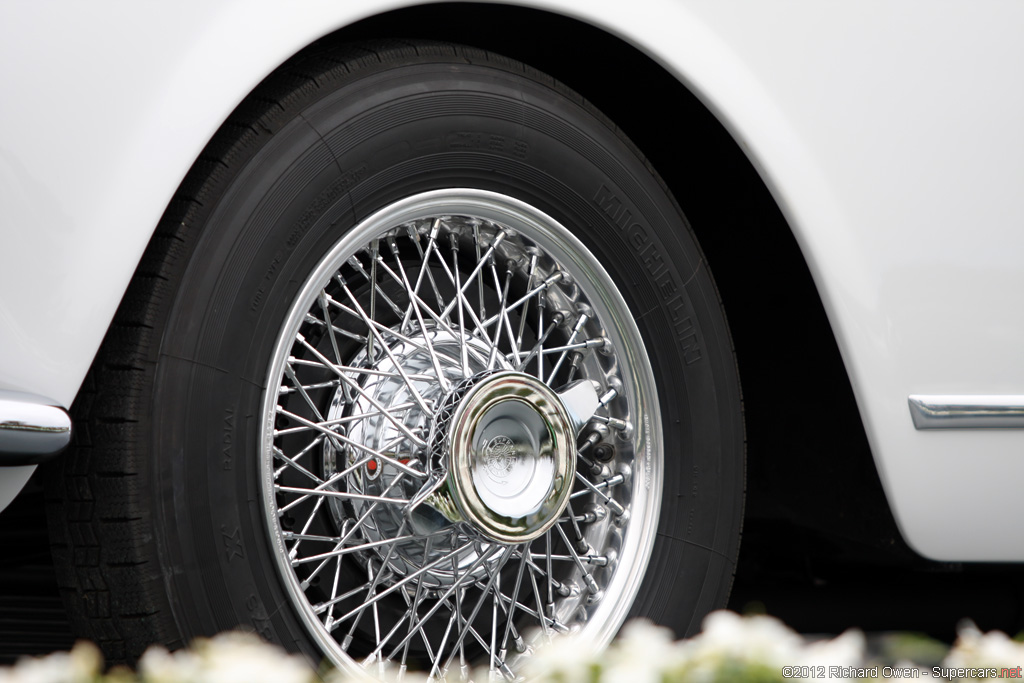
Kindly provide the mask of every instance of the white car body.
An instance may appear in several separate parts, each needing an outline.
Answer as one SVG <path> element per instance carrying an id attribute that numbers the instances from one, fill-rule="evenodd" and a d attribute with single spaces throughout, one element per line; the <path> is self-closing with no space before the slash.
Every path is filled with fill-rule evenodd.
<path id="1" fill-rule="evenodd" d="M 1010 404 L 1024 392 L 1024 258 L 1024 94 L 1020 73 L 1024 58 L 1024 4 L 1008 2 L 745 2 L 694 0 L 533 0 L 517 3 L 574 17 L 617 35 L 655 59 L 693 91 L 733 134 L 771 189 L 806 258 L 842 353 L 884 489 L 904 537 L 915 550 L 935 560 L 1024 561 L 1024 525 L 1014 525 L 1020 481 L 1024 481 L 1024 432 L 1014 429 L 918 430 L 907 407 L 909 395 L 976 396 Z M 0 390 L 38 394 L 67 407 L 74 399 L 147 243 L 171 196 L 211 136 L 245 95 L 289 56 L 329 32 L 371 15 L 410 4 L 399 0 L 308 0 L 295 4 L 268 0 L 192 1 L 172 4 L 134 3 L 10 2 L 0 7 L 0 322 Z M 0 469 L 0 509 L 10 501 L 33 471 L 31 466 Z"/>

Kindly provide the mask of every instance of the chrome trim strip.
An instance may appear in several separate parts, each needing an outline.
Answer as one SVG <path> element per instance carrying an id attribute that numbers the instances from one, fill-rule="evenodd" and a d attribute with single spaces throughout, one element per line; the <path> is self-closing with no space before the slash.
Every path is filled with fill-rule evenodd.
<path id="1" fill-rule="evenodd" d="M 19 466 L 39 463 L 59 453 L 70 443 L 72 423 L 67 411 L 54 401 L 32 394 L 0 390 L 0 466 Z"/>
<path id="2" fill-rule="evenodd" d="M 911 414 L 915 428 L 919 430 L 941 429 L 1024 428 L 1024 395 L 909 395 L 908 400 Z"/>

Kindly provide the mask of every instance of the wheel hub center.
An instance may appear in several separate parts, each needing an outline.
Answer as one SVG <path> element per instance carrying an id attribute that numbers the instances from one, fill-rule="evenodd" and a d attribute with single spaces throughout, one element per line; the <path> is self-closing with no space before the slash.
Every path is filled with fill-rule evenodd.
<path id="1" fill-rule="evenodd" d="M 475 382 L 459 399 L 442 441 L 447 460 L 448 490 L 460 514 L 488 538 L 505 543 L 520 543 L 539 537 L 555 523 L 567 504 L 575 472 L 574 435 L 569 415 L 557 394 L 537 378 L 515 371 L 502 371 L 491 374 Z"/>

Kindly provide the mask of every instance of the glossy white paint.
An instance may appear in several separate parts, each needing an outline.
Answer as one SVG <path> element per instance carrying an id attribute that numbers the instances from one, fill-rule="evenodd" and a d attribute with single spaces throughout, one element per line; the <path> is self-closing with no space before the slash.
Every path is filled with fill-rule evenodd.
<path id="1" fill-rule="evenodd" d="M 838 337 L 887 494 L 908 542 L 925 555 L 948 560 L 1024 560 L 1024 525 L 1013 525 L 1019 482 L 1024 481 L 1024 432 L 1006 430 L 915 432 L 906 407 L 908 394 L 1018 394 L 1024 391 L 1024 308 L 1024 204 L 1018 198 L 1024 183 L 1024 95 L 1018 71 L 1024 60 L 1024 5 L 993 0 L 970 3 L 923 0 L 823 3 L 807 0 L 769 3 L 710 0 L 529 0 L 526 4 L 565 13 L 604 27 L 642 48 L 688 84 L 734 132 L 778 199 L 805 254 Z M 31 391 L 70 405 L 147 241 L 172 193 L 209 137 L 246 93 L 285 58 L 324 33 L 403 2 L 308 0 L 300 5 L 269 0 L 192 1 L 160 6 L 149 3 L 8 3 L 0 6 L 0 93 L 0 363 L 0 389 Z"/>

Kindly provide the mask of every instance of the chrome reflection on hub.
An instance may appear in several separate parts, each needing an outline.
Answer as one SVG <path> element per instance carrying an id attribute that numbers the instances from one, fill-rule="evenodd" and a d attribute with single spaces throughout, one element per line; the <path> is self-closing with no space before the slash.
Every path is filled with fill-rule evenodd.
<path id="1" fill-rule="evenodd" d="M 557 394 L 537 378 L 519 372 L 501 371 L 489 375 L 474 383 L 458 401 L 444 444 L 448 455 L 448 490 L 461 516 L 490 539 L 505 543 L 520 543 L 538 538 L 554 524 L 564 509 L 571 493 L 575 470 L 575 435 L 568 411 Z"/>

